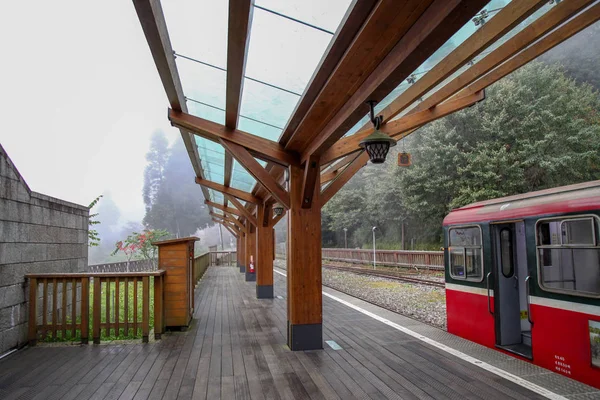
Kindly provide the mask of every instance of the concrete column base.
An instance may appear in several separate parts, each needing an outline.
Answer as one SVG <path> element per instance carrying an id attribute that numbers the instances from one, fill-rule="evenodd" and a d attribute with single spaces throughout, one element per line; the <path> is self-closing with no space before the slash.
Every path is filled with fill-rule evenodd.
<path id="1" fill-rule="evenodd" d="M 256 273 L 251 273 L 247 271 L 245 271 L 245 281 L 248 282 L 252 282 L 256 281 Z"/>
<path id="2" fill-rule="evenodd" d="M 256 288 L 256 294 L 258 299 L 263 299 L 270 298 L 272 299 L 274 297 L 273 292 L 273 285 L 257 285 Z"/>
<path id="3" fill-rule="evenodd" d="M 322 330 L 322 324 L 291 324 L 288 320 L 288 345 L 291 351 L 295 351 L 314 350 L 323 349 Z"/>

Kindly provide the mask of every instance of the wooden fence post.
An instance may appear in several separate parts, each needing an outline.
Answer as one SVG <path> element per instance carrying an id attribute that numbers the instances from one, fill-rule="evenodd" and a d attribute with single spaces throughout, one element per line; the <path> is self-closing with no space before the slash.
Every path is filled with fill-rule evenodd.
<path id="1" fill-rule="evenodd" d="M 142 281 L 143 288 L 142 299 L 143 297 L 142 304 L 142 339 L 143 343 L 148 343 L 149 329 L 149 278 L 148 276 L 143 276 Z"/>
<path id="2" fill-rule="evenodd" d="M 154 276 L 154 324 L 155 340 L 159 340 L 164 330 L 164 307 L 163 303 L 164 301 L 163 286 L 163 282 L 164 276 Z"/>
<path id="3" fill-rule="evenodd" d="M 28 340 L 30 346 L 35 346 L 37 341 L 37 278 L 30 278 L 29 291 L 29 321 Z"/>
<path id="4" fill-rule="evenodd" d="M 95 344 L 100 344 L 100 338 L 101 306 L 101 277 L 94 277 L 93 280 L 94 287 L 93 296 L 93 326 L 92 330 L 93 342 Z"/>
<path id="5" fill-rule="evenodd" d="M 81 323 L 80 327 L 81 333 L 81 340 L 82 344 L 87 344 L 89 337 L 89 278 L 85 277 L 81 281 Z"/>

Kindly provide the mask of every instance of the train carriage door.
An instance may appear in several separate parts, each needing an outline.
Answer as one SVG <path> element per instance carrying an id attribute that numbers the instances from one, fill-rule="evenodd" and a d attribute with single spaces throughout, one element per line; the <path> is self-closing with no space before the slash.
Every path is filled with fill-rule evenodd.
<path id="1" fill-rule="evenodd" d="M 494 273 L 496 277 L 494 292 L 496 328 L 496 344 L 507 350 L 529 358 L 531 357 L 531 337 L 529 333 L 529 327 L 522 325 L 522 305 L 525 304 L 524 291 L 527 272 L 526 243 L 525 239 L 524 224 L 521 220 L 517 222 L 495 224 L 493 231 L 494 263 L 495 269 Z"/>

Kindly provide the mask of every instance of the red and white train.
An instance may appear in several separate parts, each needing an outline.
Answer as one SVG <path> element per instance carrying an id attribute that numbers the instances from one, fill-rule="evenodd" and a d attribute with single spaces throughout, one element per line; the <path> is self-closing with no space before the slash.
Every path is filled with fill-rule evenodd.
<path id="1" fill-rule="evenodd" d="M 447 317 L 448 332 L 530 361 L 535 364 L 593 386 L 600 388 L 600 181 L 590 182 L 475 203 L 452 211 L 444 220 Z"/>

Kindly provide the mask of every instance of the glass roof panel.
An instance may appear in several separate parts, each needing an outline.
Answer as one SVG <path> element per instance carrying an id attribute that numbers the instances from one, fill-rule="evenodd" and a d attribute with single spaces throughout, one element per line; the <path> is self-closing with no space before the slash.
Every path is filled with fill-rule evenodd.
<path id="1" fill-rule="evenodd" d="M 211 197 L 211 201 L 215 202 L 216 203 L 223 204 L 224 200 L 224 197 L 222 193 L 220 192 L 215 191 L 211 189 L 209 189 L 209 192 Z"/>
<path id="2" fill-rule="evenodd" d="M 178 53 L 223 67 L 226 65 L 227 52 L 228 6 L 228 0 L 179 0 L 175 1 L 163 1 L 161 2 L 173 50 Z M 202 23 L 198 21 L 210 15 L 210 23 Z"/>
<path id="3" fill-rule="evenodd" d="M 253 18 L 246 64 L 246 76 L 301 94 L 309 81 L 323 54 L 332 38 L 329 34 L 259 9 L 254 9 Z"/>
<path id="4" fill-rule="evenodd" d="M 199 104 L 199 102 L 207 105 L 222 109 L 225 109 L 226 72 L 192 61 L 182 57 L 177 57 L 176 61 L 183 89 L 184 95 L 191 100 L 187 101 L 191 113 L 191 103 Z M 223 119 L 212 121 L 224 124 L 224 112 L 214 108 L 213 114 L 220 116 L 222 113 Z M 201 115 L 196 115 L 200 117 L 207 118 Z"/>
<path id="5" fill-rule="evenodd" d="M 239 124 L 241 129 L 276 142 L 312 76 L 334 35 L 255 7 L 253 18 L 248 51 L 240 114 L 256 121 L 241 117 Z M 336 29 L 348 7 L 349 0 L 337 0 L 330 2 L 324 2 L 319 0 L 278 2 L 266 0 L 256 5 L 268 8 L 285 15 L 292 13 L 291 17 L 323 27 Z M 255 121 L 263 122 L 269 125 L 261 124 Z"/>
<path id="6" fill-rule="evenodd" d="M 297 103 L 301 97 L 245 78 L 240 110 L 240 114 L 253 119 L 265 123 L 260 123 L 244 118 L 240 118 L 239 123 L 240 129 L 256 135 L 276 141 L 280 135 L 283 128 L 287 122 Z"/>
<path id="7" fill-rule="evenodd" d="M 280 136 L 283 129 L 277 126 L 263 123 L 240 116 L 238 123 L 238 128 L 243 131 L 265 138 L 275 141 L 277 141 Z"/>
<path id="8" fill-rule="evenodd" d="M 351 2 L 350 0 L 330 0 L 326 1 L 320 0 L 289 0 L 285 1 L 277 0 L 256 0 L 255 5 L 263 7 L 288 16 L 316 26 L 329 31 L 335 32 Z"/>
<path id="9" fill-rule="evenodd" d="M 224 148 L 219 144 L 197 136 L 195 138 L 201 163 L 206 179 L 220 184 L 224 184 Z"/>
<path id="10" fill-rule="evenodd" d="M 234 159 L 231 186 L 231 187 L 248 192 L 251 192 L 254 185 L 257 181 Z"/>

